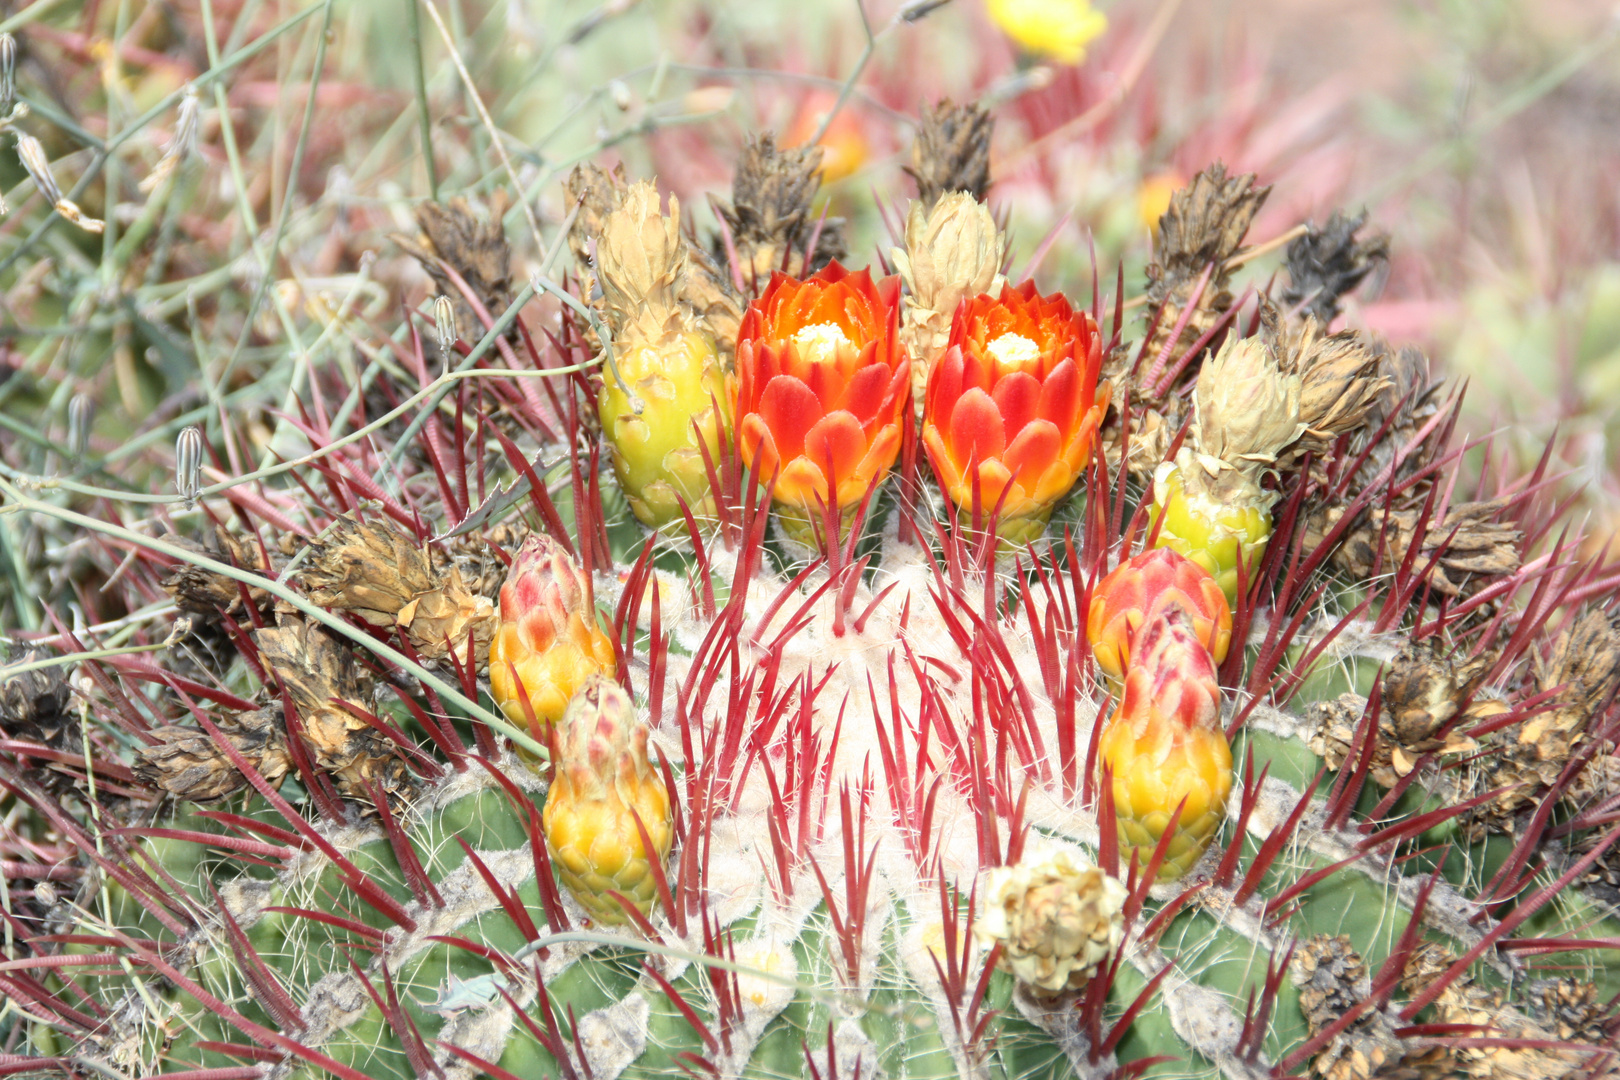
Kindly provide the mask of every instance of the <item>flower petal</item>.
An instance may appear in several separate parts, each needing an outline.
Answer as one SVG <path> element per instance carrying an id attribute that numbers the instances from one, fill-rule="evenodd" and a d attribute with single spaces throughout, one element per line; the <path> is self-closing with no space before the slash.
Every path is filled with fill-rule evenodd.
<path id="1" fill-rule="evenodd" d="M 1001 379 L 995 386 L 992 394 L 1002 418 L 1005 434 L 1014 441 L 1029 422 L 1034 420 L 1041 395 L 1041 383 L 1033 376 L 1024 372 L 1015 372 Z"/>
<path id="2" fill-rule="evenodd" d="M 806 434 L 822 415 L 821 404 L 813 392 L 799 379 L 783 375 L 771 379 L 761 396 L 757 413 L 770 430 L 778 453 L 785 458 L 797 457 L 803 452 Z"/>
<path id="3" fill-rule="evenodd" d="M 1081 399 L 1082 389 L 1078 370 L 1072 359 L 1066 359 L 1051 371 L 1043 382 L 1037 414 L 1040 418 L 1052 421 L 1062 431 L 1072 431 L 1076 426 L 1083 403 Z"/>
<path id="4" fill-rule="evenodd" d="M 839 482 L 854 476 L 868 449 L 867 441 L 860 422 L 849 412 L 841 410 L 822 417 L 804 437 L 804 455 L 817 464 L 824 474 L 829 473 Z"/>
<path id="5" fill-rule="evenodd" d="M 952 452 L 958 462 L 965 463 L 999 457 L 1005 447 L 1005 435 L 1001 415 L 993 399 L 981 389 L 975 387 L 966 391 L 957 402 L 952 412 L 949 427 L 949 441 Z"/>
<path id="6" fill-rule="evenodd" d="M 1035 420 L 1022 429 L 1001 456 L 1002 462 L 1012 474 L 1016 475 L 1026 489 L 1035 489 L 1046 470 L 1055 462 L 1062 448 L 1060 433 L 1055 425 L 1045 420 Z"/>

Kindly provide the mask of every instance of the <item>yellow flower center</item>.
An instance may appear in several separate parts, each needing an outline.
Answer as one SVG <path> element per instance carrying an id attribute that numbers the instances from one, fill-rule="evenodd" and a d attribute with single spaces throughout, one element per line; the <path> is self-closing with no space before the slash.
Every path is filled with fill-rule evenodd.
<path id="1" fill-rule="evenodd" d="M 801 355 L 807 361 L 814 364 L 832 363 L 836 360 L 840 347 L 853 347 L 853 343 L 840 326 L 833 323 L 818 323 L 803 327 L 792 337 Z"/>
<path id="2" fill-rule="evenodd" d="M 1010 371 L 1024 370 L 1034 367 L 1040 359 L 1040 347 L 1032 340 L 1016 333 L 1006 333 L 989 342 L 986 348 L 991 358 L 1001 367 Z"/>

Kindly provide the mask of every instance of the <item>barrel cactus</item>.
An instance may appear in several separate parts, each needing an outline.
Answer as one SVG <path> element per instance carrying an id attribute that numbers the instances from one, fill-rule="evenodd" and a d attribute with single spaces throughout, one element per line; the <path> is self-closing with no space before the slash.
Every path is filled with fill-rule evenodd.
<path id="1" fill-rule="evenodd" d="M 96 512 L 83 496 L 0 479 L 8 510 L 106 540 L 129 596 L 172 599 L 173 627 L 140 627 L 133 653 L 68 626 L 0 670 L 0 783 L 7 796 L 0 1073 L 195 1077 L 916 1077 L 1565 1077 L 1616 1069 L 1620 637 L 1612 579 L 1577 558 L 1539 474 L 1470 476 L 1497 497 L 1464 502 L 1454 396 L 1416 354 L 1261 303 L 1254 325 L 1226 318 L 1195 280 L 1236 251 L 1263 190 L 1215 170 L 1174 197 L 1158 235 L 1147 332 L 1100 301 L 1084 312 L 970 259 L 932 259 L 926 272 L 978 275 L 902 296 L 900 278 L 817 263 L 819 227 L 772 279 L 722 266 L 660 217 L 658 259 L 686 268 L 688 291 L 661 290 L 659 319 L 702 338 L 726 377 L 680 387 L 700 426 L 659 414 L 686 452 L 651 521 L 612 424 L 635 416 L 602 358 L 630 319 L 572 295 L 562 333 L 515 337 L 530 368 L 558 370 L 545 393 L 471 394 L 468 379 L 443 384 L 453 409 L 412 398 L 347 439 L 330 426 L 343 378 L 317 371 L 301 421 L 310 451 L 228 499 L 181 477 L 210 524 L 158 537 Z M 986 314 L 981 353 L 1017 370 L 934 410 L 956 337 L 933 298 L 956 294 L 969 315 L 1017 300 L 1063 310 L 1027 359 Z M 791 182 L 739 185 L 729 213 L 798 244 L 815 186 L 804 169 Z M 601 171 L 577 175 L 573 249 L 587 253 L 632 189 Z M 1183 744 L 1202 795 L 1159 784 L 1153 739 Z M 939 204 L 984 231 L 981 182 Z M 1322 255 L 1312 233 L 1289 265 L 1297 288 Z M 764 143 L 749 175 L 800 168 Z M 492 330 L 465 366 L 495 373 Z M 1242 362 L 1248 389 L 1203 380 Z M 554 677 L 561 648 L 589 658 Z M 925 263 L 901 250 L 910 289 Z M 612 257 L 634 266 L 629 229 Z"/>

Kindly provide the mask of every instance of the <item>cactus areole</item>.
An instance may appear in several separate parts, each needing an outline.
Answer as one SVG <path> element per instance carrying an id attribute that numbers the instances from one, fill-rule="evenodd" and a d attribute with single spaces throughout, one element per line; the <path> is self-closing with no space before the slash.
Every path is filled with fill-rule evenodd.
<path id="1" fill-rule="evenodd" d="M 1468 475 L 1452 430 L 1456 397 L 1414 383 L 1412 357 L 1371 339 L 1324 338 L 1263 298 L 1231 320 L 1197 280 L 1241 245 L 1260 190 L 1213 171 L 1173 197 L 1157 234 L 1148 351 L 1134 319 L 998 279 L 1003 240 L 973 194 L 946 194 L 907 231 L 908 309 L 900 280 L 819 261 L 812 164 L 759 143 L 725 213 L 800 277 L 730 265 L 740 237 L 697 240 L 652 189 L 599 169 L 575 175 L 572 250 L 602 255 L 559 330 L 511 338 L 543 383 L 455 381 L 432 421 L 339 446 L 326 424 L 348 392 L 337 370 L 312 373 L 301 416 L 315 447 L 267 497 L 193 493 L 218 527 L 161 540 L 0 484 L 21 510 L 115 537 L 106 582 L 133 612 L 163 589 L 187 617 L 170 641 L 52 668 L 45 648 L 0 671 L 0 866 L 5 872 L 0 1075 L 247 1077 L 1136 1077 L 1577 1077 L 1616 1065 L 1620 642 L 1611 578 L 1577 560 L 1539 479 Z M 920 177 L 987 177 L 987 159 L 917 163 Z M 906 341 L 933 351 L 919 427 Z M 988 155 L 988 119 L 965 144 L 934 130 L 919 146 Z M 395 487 L 369 486 L 367 454 L 395 463 Z M 1153 432 L 1165 461 L 1132 456 L 1134 430 Z M 1451 493 L 1478 485 L 1503 495 L 1465 506 Z M 549 752 L 513 753 L 513 729 Z M 928 305 L 960 295 L 953 322 Z"/>

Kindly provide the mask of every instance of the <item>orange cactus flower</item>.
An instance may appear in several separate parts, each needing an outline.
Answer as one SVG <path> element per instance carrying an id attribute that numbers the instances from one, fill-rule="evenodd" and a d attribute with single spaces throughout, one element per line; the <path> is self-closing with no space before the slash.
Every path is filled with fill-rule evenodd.
<path id="1" fill-rule="evenodd" d="M 1176 607 L 1186 614 L 1192 630 L 1218 667 L 1228 653 L 1232 632 L 1232 612 L 1218 583 L 1203 567 L 1168 548 L 1155 548 L 1141 553 L 1117 567 L 1094 588 L 1088 613 L 1087 634 L 1099 667 L 1112 681 L 1121 681 L 1130 661 L 1130 638 L 1165 611 Z"/>
<path id="2" fill-rule="evenodd" d="M 847 514 L 893 465 L 901 447 L 901 420 L 910 405 L 910 362 L 898 339 L 899 278 L 873 280 L 867 269 L 853 274 L 835 262 L 803 282 L 777 272 L 743 317 L 737 341 L 734 412 L 740 457 L 747 464 L 759 453 L 762 478 L 777 473 L 774 496 L 784 523 L 803 540 L 829 499 Z"/>
<path id="3" fill-rule="evenodd" d="M 978 477 L 979 503 L 986 513 L 1001 501 L 1000 536 L 1009 543 L 1023 544 L 1041 533 L 1056 503 L 1070 491 L 1082 471 L 1108 401 L 1109 385 L 1098 386 L 1102 344 L 1094 320 L 1086 312 L 1075 312 L 1062 294 L 1040 297 L 1031 281 L 1017 287 L 1004 287 L 998 298 L 985 294 L 962 302 L 956 313 L 946 351 L 931 373 L 925 397 L 923 440 L 943 489 L 960 508 L 971 511 L 975 471 Z"/>

